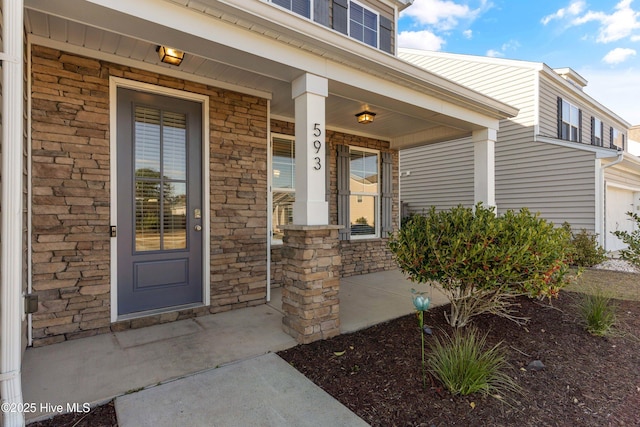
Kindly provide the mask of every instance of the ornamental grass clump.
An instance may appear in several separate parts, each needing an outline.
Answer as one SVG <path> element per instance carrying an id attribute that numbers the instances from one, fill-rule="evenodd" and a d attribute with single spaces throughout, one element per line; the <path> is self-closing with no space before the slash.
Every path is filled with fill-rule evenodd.
<path id="1" fill-rule="evenodd" d="M 600 336 L 608 335 L 612 330 L 616 323 L 616 306 L 612 298 L 600 289 L 596 289 L 595 292 L 582 294 L 579 298 L 578 303 L 578 310 L 584 324 L 586 330 L 593 335 Z"/>
<path id="2" fill-rule="evenodd" d="M 441 338 L 435 338 L 427 362 L 433 375 L 439 379 L 452 394 L 467 395 L 476 393 L 496 395 L 501 397 L 520 392 L 520 388 L 517 384 L 505 371 L 510 368 L 500 342 L 487 350 L 487 334 L 481 336 L 475 328 L 471 328 L 466 331 L 458 329 L 451 335 L 446 334 Z"/>
<path id="3" fill-rule="evenodd" d="M 389 246 L 399 267 L 412 281 L 420 283 L 438 282 L 451 304 L 446 320 L 454 327 L 463 327 L 475 316 L 485 313 L 492 313 L 517 321 L 523 321 L 512 312 L 513 299 L 517 296 L 524 295 L 537 298 L 557 296 L 560 289 L 575 278 L 571 273 L 567 262 L 571 253 L 570 233 L 565 228 L 559 228 L 524 209 L 518 212 L 508 211 L 500 216 L 496 215 L 493 208 L 486 208 L 479 204 L 474 209 L 461 206 L 445 211 L 437 212 L 434 207 L 425 215 L 415 215 L 390 239 Z"/>

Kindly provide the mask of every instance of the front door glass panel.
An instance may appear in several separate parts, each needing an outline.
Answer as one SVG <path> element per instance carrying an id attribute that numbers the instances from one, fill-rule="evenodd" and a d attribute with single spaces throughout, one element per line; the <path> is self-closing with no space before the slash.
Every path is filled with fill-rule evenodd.
<path id="1" fill-rule="evenodd" d="M 187 148 L 186 115 L 142 106 L 135 106 L 134 142 L 135 186 L 135 252 L 185 249 L 187 245 L 186 217 L 187 213 Z"/>

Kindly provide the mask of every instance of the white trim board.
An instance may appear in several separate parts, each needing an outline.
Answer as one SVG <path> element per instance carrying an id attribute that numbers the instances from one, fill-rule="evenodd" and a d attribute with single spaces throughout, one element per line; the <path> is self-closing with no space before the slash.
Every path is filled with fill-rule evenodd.
<path id="1" fill-rule="evenodd" d="M 610 158 L 617 157 L 620 153 L 611 149 L 605 148 L 583 143 L 560 140 L 555 138 L 538 135 L 534 135 L 534 141 L 537 142 L 547 143 L 574 149 L 582 151 L 586 151 L 595 153 L 597 158 Z"/>

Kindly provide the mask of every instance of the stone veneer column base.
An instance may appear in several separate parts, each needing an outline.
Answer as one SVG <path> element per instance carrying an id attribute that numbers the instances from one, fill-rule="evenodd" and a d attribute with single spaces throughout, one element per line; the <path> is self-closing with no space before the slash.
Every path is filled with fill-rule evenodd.
<path id="1" fill-rule="evenodd" d="M 282 306 L 285 314 L 283 318 L 283 329 L 300 343 L 309 343 L 339 335 L 340 329 L 338 293 L 339 289 L 341 260 L 338 236 L 338 231 L 342 226 L 329 225 L 313 226 L 290 225 L 283 227 L 284 233 L 282 253 L 283 282 L 282 299 Z"/>

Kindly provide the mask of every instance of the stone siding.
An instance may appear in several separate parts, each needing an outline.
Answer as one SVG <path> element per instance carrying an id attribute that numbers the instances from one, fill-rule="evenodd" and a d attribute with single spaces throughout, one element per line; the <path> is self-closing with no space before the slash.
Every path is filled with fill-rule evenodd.
<path id="1" fill-rule="evenodd" d="M 267 100 L 66 53 L 55 49 L 32 46 L 32 210 L 32 249 L 33 288 L 40 298 L 39 312 L 33 315 L 33 333 L 35 346 L 117 330 L 176 320 L 181 318 L 263 303 L 266 295 L 266 247 L 267 135 L 266 130 Z M 206 95 L 210 98 L 211 306 L 110 324 L 110 154 L 109 76 L 114 76 Z"/>
<path id="2" fill-rule="evenodd" d="M 389 142 L 381 140 L 326 130 L 329 153 L 329 165 L 330 181 L 329 196 L 330 224 L 336 225 L 338 220 L 337 203 L 337 145 L 348 145 L 372 149 L 392 153 L 393 165 L 393 196 L 392 221 L 394 230 L 399 229 L 399 156 L 398 152 L 389 148 Z M 342 258 L 341 277 L 363 274 L 393 269 L 397 268 L 391 253 L 387 247 L 388 238 L 341 241 L 340 245 Z M 281 258 L 279 254 L 280 246 L 273 246 L 272 251 L 272 283 L 282 283 L 275 280 L 282 280 L 282 273 Z M 294 123 L 277 120 L 271 120 L 271 132 L 287 135 L 295 135 Z"/>

